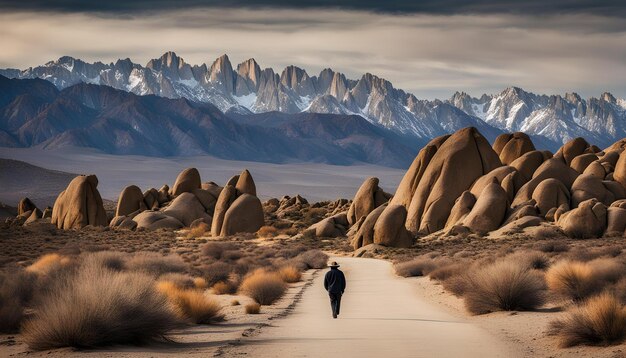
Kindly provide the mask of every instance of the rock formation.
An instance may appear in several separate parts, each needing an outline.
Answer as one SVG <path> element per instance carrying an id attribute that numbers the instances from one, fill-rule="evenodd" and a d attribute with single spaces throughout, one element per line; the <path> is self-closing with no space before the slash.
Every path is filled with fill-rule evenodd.
<path id="1" fill-rule="evenodd" d="M 59 194 L 53 207 L 51 222 L 61 229 L 79 229 L 87 225 L 96 226 L 107 226 L 107 219 L 101 196 L 97 189 L 98 181 L 95 175 L 81 175 L 73 179 L 65 190 Z"/>

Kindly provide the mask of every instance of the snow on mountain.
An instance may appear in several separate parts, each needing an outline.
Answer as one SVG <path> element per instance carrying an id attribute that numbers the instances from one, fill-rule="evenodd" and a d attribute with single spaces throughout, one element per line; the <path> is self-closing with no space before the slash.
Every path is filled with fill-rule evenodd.
<path id="1" fill-rule="evenodd" d="M 185 98 L 196 102 L 211 103 L 223 112 L 245 114 L 277 111 L 290 114 L 300 113 L 357 114 L 374 124 L 391 130 L 399 134 L 424 139 L 452 132 L 469 125 L 478 127 L 482 132 L 496 135 L 502 131 L 522 131 L 541 138 L 555 147 L 579 135 L 596 141 L 600 145 L 607 145 L 618 139 L 626 136 L 626 101 L 605 93 L 599 98 L 582 99 L 575 93 L 558 96 L 537 95 L 512 86 L 499 93 L 475 98 L 459 91 L 448 100 L 420 100 L 411 94 L 394 87 L 391 82 L 366 72 L 359 80 L 348 79 L 345 75 L 328 68 L 323 70 L 316 76 L 310 76 L 305 70 L 295 66 L 288 66 L 279 74 L 270 68 L 262 69 L 253 58 L 234 66 L 227 55 L 221 56 L 209 65 L 190 65 L 173 52 L 168 52 L 159 58 L 151 60 L 144 66 L 133 63 L 129 58 L 109 64 L 98 62 L 91 64 L 66 56 L 41 66 L 20 71 L 13 69 L 0 70 L 0 74 L 12 78 L 40 78 L 50 81 L 60 90 L 81 82 L 104 85 L 141 95 L 152 94 L 168 98 Z"/>

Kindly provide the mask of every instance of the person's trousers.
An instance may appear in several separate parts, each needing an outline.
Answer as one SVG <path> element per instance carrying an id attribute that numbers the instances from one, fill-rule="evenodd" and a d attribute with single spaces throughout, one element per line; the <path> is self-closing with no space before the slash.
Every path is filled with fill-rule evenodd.
<path id="1" fill-rule="evenodd" d="M 329 292 L 330 300 L 331 304 L 332 312 L 334 316 L 339 315 L 341 298 L 342 294 L 340 293 L 335 293 Z"/>

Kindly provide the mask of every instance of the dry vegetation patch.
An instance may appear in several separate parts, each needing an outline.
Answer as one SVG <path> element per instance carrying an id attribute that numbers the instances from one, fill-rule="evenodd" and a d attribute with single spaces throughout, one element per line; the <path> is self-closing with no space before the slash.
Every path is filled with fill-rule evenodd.
<path id="1" fill-rule="evenodd" d="M 261 269 L 253 272 L 246 277 L 241 284 L 240 291 L 253 299 L 258 303 L 262 305 L 270 305 L 282 297 L 286 290 L 287 286 L 280 276 L 280 275 L 274 272 L 268 272 Z"/>

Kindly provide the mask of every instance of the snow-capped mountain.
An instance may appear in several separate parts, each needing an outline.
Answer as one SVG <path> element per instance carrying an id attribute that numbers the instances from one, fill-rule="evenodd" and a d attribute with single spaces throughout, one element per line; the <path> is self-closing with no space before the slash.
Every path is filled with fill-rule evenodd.
<path id="1" fill-rule="evenodd" d="M 289 114 L 304 112 L 362 116 L 369 122 L 403 135 L 427 139 L 469 126 L 475 126 L 491 140 L 502 131 L 523 131 L 531 135 L 547 148 L 554 149 L 571 138 L 582 136 L 601 146 L 610 144 L 619 138 L 626 137 L 626 101 L 605 93 L 598 99 L 583 100 L 576 94 L 557 96 L 536 95 L 515 87 L 508 88 L 501 93 L 474 98 L 464 93 L 457 93 L 449 100 L 420 100 L 413 95 L 393 86 L 391 82 L 369 73 L 356 80 L 349 79 L 343 74 L 328 68 L 313 76 L 297 66 L 288 66 L 280 74 L 269 68 L 262 69 L 254 59 L 245 60 L 234 68 L 227 55 L 220 56 L 209 65 L 190 65 L 172 52 L 168 52 L 142 66 L 127 59 L 108 64 L 97 62 L 92 64 L 66 56 L 41 66 L 22 70 L 8 69 L 0 71 L 5 77 L 22 79 L 35 78 L 46 79 L 62 89 L 81 82 L 104 85 L 141 95 L 152 94 L 168 98 L 184 98 L 197 102 L 213 104 L 225 113 L 247 114 L 277 111 Z"/>
<path id="2" fill-rule="evenodd" d="M 495 95 L 484 95 L 479 98 L 474 98 L 465 93 L 456 92 L 448 102 L 471 115 L 479 118 L 493 126 L 509 132 L 518 131 L 548 139 L 557 143 L 563 143 L 577 137 L 582 137 L 601 146 L 607 146 L 617 139 L 626 137 L 626 111 L 625 100 L 617 99 L 609 93 L 603 93 L 600 98 L 590 98 L 584 101 L 577 93 L 568 93 L 564 96 L 556 95 L 537 95 L 516 87 L 511 87 Z"/>

